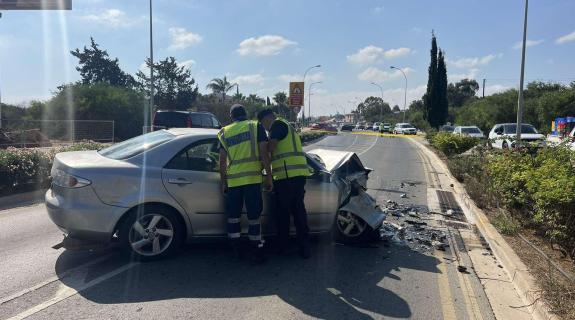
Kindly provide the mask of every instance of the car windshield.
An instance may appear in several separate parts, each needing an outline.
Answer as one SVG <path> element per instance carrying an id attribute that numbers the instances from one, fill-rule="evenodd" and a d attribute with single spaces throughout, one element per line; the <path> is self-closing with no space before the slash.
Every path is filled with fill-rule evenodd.
<path id="1" fill-rule="evenodd" d="M 103 149 L 99 151 L 101 155 L 111 159 L 122 160 L 132 157 L 168 141 L 174 138 L 175 136 L 165 130 L 161 130 L 139 136 Z"/>
<path id="2" fill-rule="evenodd" d="M 527 124 L 522 124 L 521 129 L 521 133 L 524 134 L 536 134 L 538 133 L 536 129 L 531 125 Z M 515 124 L 504 125 L 504 134 L 515 134 L 517 130 L 517 125 Z"/>
<path id="3" fill-rule="evenodd" d="M 461 128 L 461 130 L 462 133 L 475 134 L 480 134 L 481 132 L 478 128 L 474 127 L 465 127 Z"/>
<path id="4" fill-rule="evenodd" d="M 402 123 L 401 128 L 412 128 L 414 127 L 410 124 L 403 124 Z"/>

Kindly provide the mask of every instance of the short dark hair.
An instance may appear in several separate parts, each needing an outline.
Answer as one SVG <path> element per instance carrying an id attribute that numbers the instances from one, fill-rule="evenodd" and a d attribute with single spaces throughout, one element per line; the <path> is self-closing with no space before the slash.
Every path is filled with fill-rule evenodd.
<path id="1" fill-rule="evenodd" d="M 258 121 L 262 121 L 262 119 L 263 119 L 269 115 L 274 115 L 273 109 L 267 108 L 260 111 L 257 116 Z"/>
<path id="2" fill-rule="evenodd" d="M 246 110 L 244 106 L 240 104 L 235 104 L 231 106 L 230 111 L 230 115 L 232 119 L 237 120 L 247 119 L 247 114 Z"/>

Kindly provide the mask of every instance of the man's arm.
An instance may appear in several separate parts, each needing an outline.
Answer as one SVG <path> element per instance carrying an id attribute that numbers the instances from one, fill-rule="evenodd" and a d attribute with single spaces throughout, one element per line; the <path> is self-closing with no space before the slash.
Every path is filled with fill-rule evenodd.
<path id="1" fill-rule="evenodd" d="M 261 156 L 261 161 L 266 173 L 266 185 L 267 183 L 266 190 L 270 192 L 273 188 L 273 178 L 271 166 L 269 146 L 268 141 L 261 141 L 263 142 L 259 142 L 259 152 Z"/>
<path id="2" fill-rule="evenodd" d="M 272 154 L 276 147 L 277 147 L 278 141 L 277 139 L 270 139 L 268 143 L 268 149 L 270 154 Z"/>
<path id="3" fill-rule="evenodd" d="M 227 179 L 226 175 L 227 169 L 227 153 L 225 149 L 224 148 L 220 148 L 219 155 L 219 162 L 220 176 L 222 188 L 222 193 L 226 193 L 227 191 Z"/>

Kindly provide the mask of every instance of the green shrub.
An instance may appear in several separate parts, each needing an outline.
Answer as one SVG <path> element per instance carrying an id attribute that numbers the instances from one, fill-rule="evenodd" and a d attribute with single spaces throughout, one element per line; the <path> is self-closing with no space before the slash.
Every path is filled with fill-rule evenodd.
<path id="1" fill-rule="evenodd" d="M 0 193 L 10 193 L 28 186 L 32 186 L 38 188 L 44 188 L 48 186 L 50 182 L 49 176 L 55 154 L 61 152 L 102 149 L 103 145 L 99 143 L 89 142 L 83 142 L 71 146 L 65 147 L 45 149 L 37 148 L 11 148 L 0 150 Z"/>
<path id="2" fill-rule="evenodd" d="M 518 220 L 512 217 L 505 214 L 500 214 L 493 219 L 492 220 L 493 224 L 497 230 L 503 234 L 508 235 L 514 235 L 518 233 L 521 229 L 521 225 Z"/>
<path id="3" fill-rule="evenodd" d="M 451 156 L 456 154 L 460 154 L 472 148 L 478 144 L 479 139 L 466 136 L 455 135 L 450 133 L 444 132 L 440 132 L 431 135 L 431 139 L 430 143 L 436 148 L 443 152 L 447 156 Z"/>

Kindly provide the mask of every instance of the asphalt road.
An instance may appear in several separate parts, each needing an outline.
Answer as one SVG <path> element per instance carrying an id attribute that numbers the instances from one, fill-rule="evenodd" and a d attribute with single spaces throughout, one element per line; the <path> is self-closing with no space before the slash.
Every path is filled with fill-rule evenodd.
<path id="1" fill-rule="evenodd" d="M 301 260 L 296 255 L 286 257 L 270 256 L 266 265 L 253 267 L 244 262 L 232 261 L 224 243 L 199 244 L 187 245 L 179 256 L 173 259 L 151 263 L 132 263 L 124 259 L 113 249 L 90 252 L 77 252 L 51 249 L 61 238 L 61 233 L 49 220 L 42 205 L 0 211 L 0 319 L 17 318 L 42 319 L 123 319 L 128 318 L 193 319 L 302 319 L 313 318 L 336 319 L 381 319 L 410 318 L 417 319 L 472 318 L 464 301 L 455 265 L 449 262 L 449 252 L 423 253 L 403 246 L 376 242 L 365 246 L 353 247 L 319 241 L 313 244 L 311 260 Z M 383 205 L 388 199 L 424 208 L 427 204 L 426 172 L 416 148 L 407 138 L 341 134 L 328 137 L 310 146 L 306 150 L 317 148 L 354 151 L 358 154 L 366 166 L 373 168 L 368 185 L 370 193 Z M 477 285 L 474 300 L 482 319 L 492 319 L 493 315 L 481 288 Z"/>

